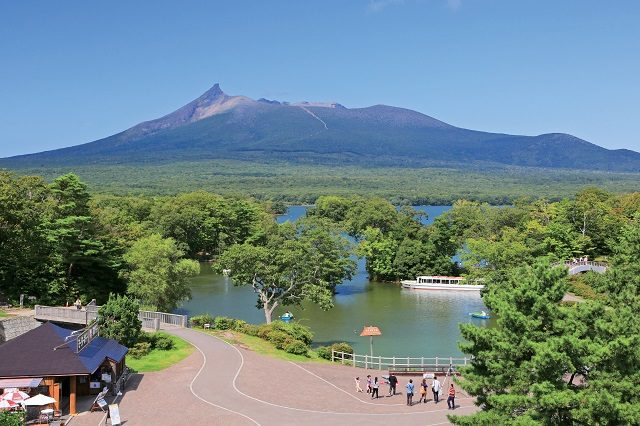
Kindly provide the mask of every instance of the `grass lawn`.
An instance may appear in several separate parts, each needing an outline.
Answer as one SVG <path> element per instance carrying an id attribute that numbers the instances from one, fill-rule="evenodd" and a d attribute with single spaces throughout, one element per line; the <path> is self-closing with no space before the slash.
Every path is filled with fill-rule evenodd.
<path id="1" fill-rule="evenodd" d="M 0 318 L 4 317 L 8 317 L 9 315 L 9 314 L 0 309 Z"/>
<path id="2" fill-rule="evenodd" d="M 277 348 L 271 343 L 258 337 L 248 335 L 234 331 L 226 330 L 201 330 L 204 332 L 220 338 L 229 343 L 243 347 L 259 354 L 273 357 L 284 360 L 299 362 L 311 362 L 330 363 L 330 361 L 320 358 L 316 352 L 311 350 L 309 352 L 309 357 L 299 355 L 291 354 Z"/>
<path id="3" fill-rule="evenodd" d="M 138 359 L 127 357 L 126 365 L 138 372 L 150 372 L 163 370 L 181 361 L 193 352 L 194 348 L 190 343 L 176 336 L 170 335 L 166 333 L 159 332 L 159 334 L 167 336 L 174 342 L 174 348 L 168 351 L 155 349 L 145 356 Z"/>

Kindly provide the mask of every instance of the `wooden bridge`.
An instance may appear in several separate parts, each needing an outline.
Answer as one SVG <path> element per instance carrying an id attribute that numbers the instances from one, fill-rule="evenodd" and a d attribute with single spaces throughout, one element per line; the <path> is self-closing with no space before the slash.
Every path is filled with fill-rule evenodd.
<path id="1" fill-rule="evenodd" d="M 81 309 L 74 307 L 58 307 L 35 305 L 35 319 L 41 321 L 47 321 L 71 324 L 76 324 L 85 326 L 98 318 L 98 311 L 100 307 L 94 304 L 90 304 Z M 180 315 L 161 312 L 146 311 L 140 310 L 138 316 L 142 323 L 143 328 L 156 331 L 162 328 L 184 328 L 188 326 L 188 317 L 185 315 Z"/>
<path id="2" fill-rule="evenodd" d="M 569 275 L 574 275 L 580 273 L 589 271 L 593 271 L 598 273 L 602 273 L 606 272 L 609 264 L 602 262 L 587 261 L 581 260 L 579 261 L 568 261 L 564 262 L 564 266 L 568 268 L 569 272 L 568 271 Z"/>

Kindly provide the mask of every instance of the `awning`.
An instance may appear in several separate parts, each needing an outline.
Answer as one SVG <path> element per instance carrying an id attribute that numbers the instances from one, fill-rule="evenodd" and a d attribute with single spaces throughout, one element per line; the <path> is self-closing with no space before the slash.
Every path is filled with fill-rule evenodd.
<path id="1" fill-rule="evenodd" d="M 15 378 L 10 379 L 0 379 L 0 389 L 13 388 L 34 388 L 40 385 L 43 379 L 43 378 Z"/>

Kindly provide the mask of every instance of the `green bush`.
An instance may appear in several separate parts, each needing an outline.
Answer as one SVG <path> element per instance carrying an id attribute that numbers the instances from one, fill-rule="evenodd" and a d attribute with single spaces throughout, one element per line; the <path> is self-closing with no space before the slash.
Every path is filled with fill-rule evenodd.
<path id="1" fill-rule="evenodd" d="M 292 340 L 285 343 L 284 350 L 288 353 L 300 355 L 308 356 L 308 346 L 303 341 L 297 340 Z"/>
<path id="2" fill-rule="evenodd" d="M 155 341 L 153 347 L 153 348 L 161 350 L 170 350 L 174 348 L 174 342 L 169 336 L 160 334 L 162 335 L 156 335 L 155 337 Z"/>
<path id="3" fill-rule="evenodd" d="M 148 354 L 151 350 L 151 344 L 148 342 L 137 342 L 133 347 L 129 349 L 128 354 L 130 356 L 133 358 L 140 358 Z"/>
<path id="4" fill-rule="evenodd" d="M 262 324 L 258 326 L 258 330 L 257 331 L 256 336 L 264 340 L 268 340 L 268 336 L 269 334 L 273 329 L 271 325 L 272 324 Z"/>
<path id="5" fill-rule="evenodd" d="M 252 324 L 246 324 L 246 323 L 240 327 L 237 327 L 236 330 L 242 333 L 253 336 L 257 336 L 259 328 L 259 326 Z"/>
<path id="6" fill-rule="evenodd" d="M 218 316 L 220 317 L 215 317 L 213 324 L 214 324 L 214 328 L 220 330 L 227 330 L 234 329 L 235 321 L 234 319 L 222 316 Z"/>
<path id="7" fill-rule="evenodd" d="M 23 411 L 12 412 L 6 411 L 0 411 L 0 425 L 5 426 L 23 426 L 25 423 L 25 412 Z"/>
<path id="8" fill-rule="evenodd" d="M 157 337 L 157 333 L 154 333 L 142 332 L 138 341 L 138 343 L 142 342 L 146 342 L 150 344 L 152 350 L 155 346 Z"/>
<path id="9" fill-rule="evenodd" d="M 340 343 L 335 343 L 330 346 L 329 349 L 329 358 L 327 359 L 331 359 L 331 351 L 342 352 L 349 354 L 349 356 L 345 355 L 345 359 L 351 359 L 350 355 L 354 352 L 352 346 L 345 342 L 338 342 Z"/>
<path id="10" fill-rule="evenodd" d="M 274 344 L 277 349 L 283 349 L 288 341 L 294 341 L 289 335 L 282 331 L 278 330 L 273 330 L 268 334 L 267 339 L 268 341 Z"/>
<path id="11" fill-rule="evenodd" d="M 247 324 L 247 322 L 239 319 L 235 319 L 234 322 L 233 326 L 233 330 L 241 332 Z"/>
<path id="12" fill-rule="evenodd" d="M 319 357 L 324 359 L 331 360 L 331 348 L 327 346 L 321 346 L 315 349 L 315 350 Z"/>
<path id="13" fill-rule="evenodd" d="M 204 327 L 204 324 L 214 324 L 214 317 L 209 314 L 202 314 L 190 318 L 190 320 L 192 327 Z"/>
<path id="14" fill-rule="evenodd" d="M 277 330 L 283 331 L 294 339 L 304 342 L 307 346 L 311 344 L 313 338 L 313 334 L 310 328 L 306 326 L 296 323 L 291 322 L 287 323 L 282 321 L 274 321 L 271 325 L 272 329 Z"/>

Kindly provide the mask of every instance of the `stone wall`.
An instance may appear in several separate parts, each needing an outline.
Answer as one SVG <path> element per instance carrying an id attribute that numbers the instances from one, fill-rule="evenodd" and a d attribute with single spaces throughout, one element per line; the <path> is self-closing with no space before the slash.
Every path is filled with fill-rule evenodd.
<path id="1" fill-rule="evenodd" d="M 0 319 L 0 344 L 19 336 L 41 325 L 42 324 L 30 316 L 19 316 L 15 317 L 4 318 Z"/>

